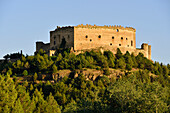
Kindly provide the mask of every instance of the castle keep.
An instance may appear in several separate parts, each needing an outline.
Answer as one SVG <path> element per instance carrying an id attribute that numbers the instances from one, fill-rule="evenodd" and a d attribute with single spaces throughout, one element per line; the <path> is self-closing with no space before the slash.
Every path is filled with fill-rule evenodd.
<path id="1" fill-rule="evenodd" d="M 101 48 L 104 50 L 109 50 L 113 52 L 115 54 L 118 47 L 122 52 L 122 53 L 126 53 L 126 51 L 129 51 L 129 53 L 133 53 L 136 55 L 140 53 L 140 52 L 144 54 L 144 56 L 148 58 L 149 59 L 151 59 L 151 46 L 145 43 L 142 44 L 140 49 L 136 49 L 136 29 L 132 28 L 132 27 L 112 26 L 102 26 L 90 25 L 86 24 L 88 25 L 69 26 L 65 27 L 58 27 L 54 31 L 50 31 L 50 43 L 45 44 L 42 42 L 36 42 L 36 52 L 37 52 L 41 49 L 42 49 L 48 52 L 49 56 L 51 56 L 55 53 L 55 49 L 61 47 L 64 43 L 65 48 L 72 48 L 73 52 L 78 53 L 91 49 L 94 49 Z"/>

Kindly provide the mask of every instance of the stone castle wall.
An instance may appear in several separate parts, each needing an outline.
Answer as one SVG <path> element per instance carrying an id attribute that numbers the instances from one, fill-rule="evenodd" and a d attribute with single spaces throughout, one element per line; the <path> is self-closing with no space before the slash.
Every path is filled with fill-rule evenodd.
<path id="1" fill-rule="evenodd" d="M 36 52 L 37 52 L 41 49 L 45 50 L 47 53 L 50 48 L 50 43 L 46 43 L 46 44 L 42 42 L 38 41 L 37 43 L 36 41 Z"/>
<path id="2" fill-rule="evenodd" d="M 123 53 L 125 53 L 127 51 L 131 52 L 130 53 L 135 51 L 136 47 L 136 32 L 132 30 L 130 30 L 118 28 L 117 29 L 113 28 L 107 29 L 109 28 L 87 28 L 75 27 L 74 30 L 74 50 L 80 50 L 96 48 L 102 47 L 106 49 L 108 49 L 114 52 L 115 50 L 116 52 L 117 48 L 120 48 Z"/>
<path id="3" fill-rule="evenodd" d="M 62 40 L 65 40 L 66 42 L 66 48 L 70 48 L 74 46 L 74 27 L 63 27 L 61 28 L 59 27 L 55 30 L 50 32 L 50 49 L 54 49 L 59 48 L 62 42 Z"/>
<path id="4" fill-rule="evenodd" d="M 56 48 L 59 48 L 64 39 L 65 43 L 65 48 L 72 48 L 75 53 L 80 53 L 83 49 L 83 51 L 91 49 L 102 48 L 104 49 L 102 50 L 109 50 L 113 52 L 114 54 L 117 52 L 117 48 L 118 48 L 123 52 L 121 53 L 126 53 L 126 51 L 130 51 L 128 52 L 133 53 L 136 55 L 140 53 L 140 52 L 144 54 L 144 56 L 150 59 L 151 59 L 151 46 L 147 44 L 142 44 L 140 49 L 136 49 L 136 29 L 135 29 L 131 27 L 113 26 L 109 26 L 84 25 L 80 25 L 71 27 L 70 26 L 66 27 L 58 27 L 53 31 L 50 32 L 50 43 L 49 47 L 45 46 L 42 48 L 50 50 L 49 53 L 49 54 L 51 57 L 54 53 Z M 36 50 L 40 50 L 39 49 L 42 45 L 43 47 L 43 43 L 37 43 L 38 46 Z"/>

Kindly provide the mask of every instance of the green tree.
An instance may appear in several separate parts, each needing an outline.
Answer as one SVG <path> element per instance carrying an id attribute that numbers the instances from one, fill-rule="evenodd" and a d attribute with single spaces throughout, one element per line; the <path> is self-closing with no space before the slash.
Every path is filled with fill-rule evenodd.
<path id="1" fill-rule="evenodd" d="M 117 64 L 116 64 L 118 68 L 125 69 L 126 65 L 125 61 L 123 57 L 119 58 L 121 59 L 117 59 Z"/>
<path id="2" fill-rule="evenodd" d="M 18 98 L 20 101 L 22 108 L 24 111 L 24 113 L 26 113 L 33 112 L 33 111 L 35 108 L 36 107 L 35 104 L 31 99 L 31 97 L 30 97 L 28 92 L 26 92 L 26 88 L 24 86 L 20 85 L 18 85 L 16 89 L 17 89 L 18 94 Z"/>
<path id="3" fill-rule="evenodd" d="M 12 113 L 24 113 L 24 111 L 22 107 L 21 103 L 19 99 L 18 98 L 14 105 L 14 108 L 12 109 Z"/>
<path id="4" fill-rule="evenodd" d="M 53 63 L 52 70 L 53 68 L 53 73 L 56 73 L 57 71 L 58 70 L 56 65 L 54 64 Z"/>
<path id="5" fill-rule="evenodd" d="M 12 75 L 12 69 L 10 67 L 9 70 L 7 72 L 8 75 Z"/>
<path id="6" fill-rule="evenodd" d="M 59 106 L 57 102 L 54 98 L 51 93 L 50 94 L 47 99 L 47 105 L 45 111 L 45 112 L 56 113 L 61 113 L 60 107 Z"/>
<path id="7" fill-rule="evenodd" d="M 105 51 L 104 54 L 107 58 L 108 60 L 109 67 L 113 68 L 115 66 L 114 61 L 115 63 L 115 58 L 112 52 L 110 51 Z"/>
<path id="8" fill-rule="evenodd" d="M 33 78 L 34 81 L 36 81 L 38 77 L 37 73 L 35 71 Z"/>
<path id="9" fill-rule="evenodd" d="M 28 71 L 26 70 L 24 70 L 22 74 L 25 76 L 28 75 Z"/>
<path id="10" fill-rule="evenodd" d="M 4 109 L 0 109 L 0 113 L 1 112 L 3 111 L 1 110 L 8 109 L 10 112 L 13 107 L 15 102 L 16 102 L 17 96 L 17 92 L 15 88 L 15 85 L 12 79 L 11 80 L 9 75 L 4 76 L 0 75 L 0 98 L 1 102 L 0 103 L 0 107 Z"/>
<path id="11" fill-rule="evenodd" d="M 38 53 L 38 54 L 43 55 L 45 54 L 45 51 L 42 49 L 40 49 Z"/>
<path id="12" fill-rule="evenodd" d="M 26 69 L 29 69 L 30 67 L 29 63 L 27 61 L 24 66 Z"/>
<path id="13" fill-rule="evenodd" d="M 115 54 L 117 59 L 121 58 L 122 57 L 123 57 L 122 53 L 118 47 L 117 49 L 117 53 Z"/>
<path id="14" fill-rule="evenodd" d="M 126 68 L 128 71 L 132 70 L 132 66 L 130 64 L 126 64 Z"/>
<path id="15" fill-rule="evenodd" d="M 34 109 L 34 112 L 45 112 L 45 109 L 47 105 L 47 103 L 44 99 L 43 96 L 44 98 L 43 92 L 39 91 L 37 90 L 39 89 L 35 89 L 35 90 L 33 94 L 33 99 L 36 105 L 36 109 Z"/>

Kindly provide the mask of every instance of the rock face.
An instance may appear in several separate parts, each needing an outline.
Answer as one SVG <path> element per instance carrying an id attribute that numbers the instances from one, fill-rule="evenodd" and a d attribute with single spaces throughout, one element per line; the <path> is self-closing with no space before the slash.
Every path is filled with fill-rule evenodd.
<path id="1" fill-rule="evenodd" d="M 61 79 L 65 76 L 70 77 L 68 76 L 72 73 L 71 72 L 70 70 L 61 70 L 55 74 L 52 74 L 52 76 L 53 80 L 57 81 L 57 80 Z"/>
<path id="2" fill-rule="evenodd" d="M 38 79 L 43 80 L 51 80 L 58 81 L 65 77 L 66 76 L 71 78 L 75 78 L 79 76 L 79 74 L 83 74 L 87 80 L 93 80 L 93 81 L 97 78 L 104 75 L 103 72 L 104 71 L 93 69 L 85 69 L 83 70 L 77 70 L 73 71 L 67 70 L 61 70 L 54 74 L 43 74 L 39 75 Z M 117 79 L 126 74 L 120 70 L 113 69 L 109 69 L 110 73 L 110 75 L 108 75 L 108 78 L 115 78 Z"/>

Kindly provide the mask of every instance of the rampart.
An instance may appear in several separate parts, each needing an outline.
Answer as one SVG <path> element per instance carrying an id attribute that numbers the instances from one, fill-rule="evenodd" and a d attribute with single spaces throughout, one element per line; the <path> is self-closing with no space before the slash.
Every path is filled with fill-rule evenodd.
<path id="1" fill-rule="evenodd" d="M 50 43 L 46 43 L 46 44 L 40 41 L 39 41 L 37 42 L 36 43 L 36 52 L 37 52 L 41 49 L 46 50 L 44 51 L 48 51 L 50 48 Z"/>
<path id="2" fill-rule="evenodd" d="M 128 52 L 133 53 L 136 55 L 140 52 L 144 54 L 144 56 L 150 59 L 151 59 L 151 46 L 147 44 L 142 44 L 140 49 L 136 49 L 136 29 L 132 28 L 132 27 L 112 26 L 106 26 L 87 25 L 89 24 L 85 25 L 72 26 L 64 27 L 56 27 L 58 28 L 53 31 L 50 31 L 50 46 L 44 45 L 44 47 L 42 42 L 37 44 L 39 45 L 38 46 L 36 50 L 39 50 L 39 48 L 44 48 L 44 50 L 51 50 L 50 55 L 49 53 L 50 56 L 54 54 L 54 50 L 57 48 L 63 47 L 68 48 L 72 48 L 75 53 L 80 53 L 80 51 L 83 51 L 91 49 L 103 48 L 105 50 L 109 50 L 113 52 L 115 54 L 118 47 L 123 52 L 121 53 L 126 53 L 126 51 L 130 51 Z"/>

